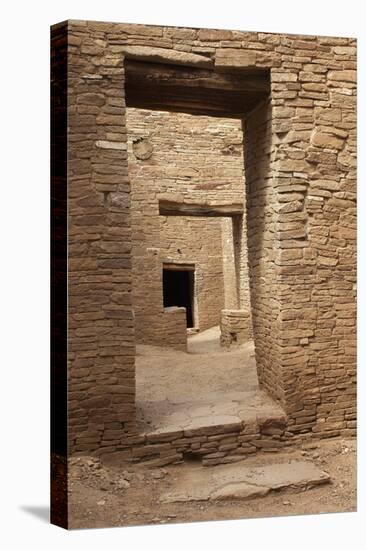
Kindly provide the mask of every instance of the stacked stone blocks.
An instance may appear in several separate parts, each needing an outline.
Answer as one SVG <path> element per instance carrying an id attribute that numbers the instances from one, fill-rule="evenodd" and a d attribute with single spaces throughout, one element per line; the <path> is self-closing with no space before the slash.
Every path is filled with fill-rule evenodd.
<path id="1" fill-rule="evenodd" d="M 250 32 L 171 28 L 139 25 L 71 21 L 66 23 L 68 34 L 68 92 L 69 162 L 68 167 L 69 235 L 69 395 L 69 447 L 71 452 L 115 451 L 120 444 L 133 446 L 136 435 L 134 384 L 134 327 L 131 296 L 131 231 L 124 88 L 124 49 L 131 45 L 159 49 L 160 59 L 169 59 L 173 52 L 184 60 L 196 55 L 215 70 L 236 70 L 253 67 L 267 68 L 270 73 L 271 96 L 251 112 L 244 120 L 244 147 L 248 229 L 248 254 L 253 326 L 259 380 L 262 386 L 281 403 L 288 416 L 288 431 L 299 435 L 313 433 L 320 437 L 349 436 L 355 433 L 356 403 L 356 327 L 355 308 L 356 280 L 356 40 L 351 38 L 285 35 Z"/>
<path id="2" fill-rule="evenodd" d="M 246 343 L 252 339 L 252 327 L 250 310 L 229 310 L 225 309 L 221 311 L 220 330 L 220 344 L 224 347 L 228 348 L 238 346 Z"/>
<path id="3" fill-rule="evenodd" d="M 194 326 L 201 331 L 219 324 L 221 311 L 231 293 L 237 292 L 235 276 L 226 276 L 234 263 L 233 234 L 230 218 L 218 218 L 176 215 L 172 216 L 159 215 L 159 206 L 162 201 L 170 201 L 180 205 L 239 205 L 244 208 L 244 171 L 241 121 L 180 113 L 154 111 L 129 107 L 127 111 L 128 153 L 128 163 L 131 188 L 133 301 L 135 314 L 136 338 L 137 343 L 161 345 L 163 332 L 166 325 L 163 309 L 163 289 L 161 271 L 164 263 L 193 264 L 195 271 L 195 293 Z M 181 335 L 176 330 L 170 331 L 171 339 L 164 338 L 165 344 L 180 349 L 185 330 Z M 149 144 L 149 156 L 137 154 L 135 144 Z M 242 293 L 249 303 L 249 288 L 247 279 Z"/>
<path id="4" fill-rule="evenodd" d="M 281 412 L 274 416 L 256 417 L 243 421 L 231 422 L 223 421 L 222 423 L 209 426 L 193 427 L 184 429 L 180 428 L 143 433 L 136 439 L 132 452 L 125 447 L 120 447 L 117 451 L 115 458 L 111 453 L 112 460 L 118 457 L 133 462 L 143 462 L 151 466 L 161 467 L 171 464 L 178 464 L 185 460 L 189 460 L 193 458 L 200 460 L 203 466 L 211 466 L 236 462 L 244 459 L 250 455 L 260 452 L 271 452 L 275 453 L 293 444 L 292 434 L 286 431 L 287 419 Z"/>

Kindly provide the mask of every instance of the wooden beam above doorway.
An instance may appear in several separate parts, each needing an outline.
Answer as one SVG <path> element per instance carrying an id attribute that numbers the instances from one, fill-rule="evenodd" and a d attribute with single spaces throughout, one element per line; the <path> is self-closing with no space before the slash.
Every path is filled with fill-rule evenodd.
<path id="1" fill-rule="evenodd" d="M 229 118 L 242 118 L 270 93 L 270 83 L 268 71 L 260 68 L 243 68 L 234 72 L 219 72 L 214 69 L 148 62 L 134 59 L 125 59 L 126 95 L 127 106 L 152 110 L 183 112 L 195 115 L 202 115 Z"/>
<path id="2" fill-rule="evenodd" d="M 229 203 L 212 204 L 204 203 L 191 203 L 172 201 L 174 200 L 161 199 L 159 202 L 159 214 L 166 216 L 189 216 L 212 217 L 230 217 L 242 215 L 244 210 L 242 203 L 235 204 Z"/>

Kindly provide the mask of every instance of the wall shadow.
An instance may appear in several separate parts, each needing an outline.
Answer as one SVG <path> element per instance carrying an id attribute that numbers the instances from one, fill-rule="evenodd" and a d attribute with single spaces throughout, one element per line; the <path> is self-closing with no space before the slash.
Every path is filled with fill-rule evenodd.
<path id="1" fill-rule="evenodd" d="M 23 505 L 19 507 L 19 509 L 26 513 L 35 517 L 41 521 L 43 522 L 50 523 L 50 507 L 48 506 L 39 506 L 27 505 Z"/>

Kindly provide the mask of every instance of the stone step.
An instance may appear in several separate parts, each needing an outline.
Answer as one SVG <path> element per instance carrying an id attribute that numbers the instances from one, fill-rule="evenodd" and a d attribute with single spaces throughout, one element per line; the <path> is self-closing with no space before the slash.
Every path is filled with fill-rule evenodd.
<path id="1" fill-rule="evenodd" d="M 239 431 L 246 426 L 263 426 L 263 430 L 269 430 L 279 425 L 282 429 L 286 422 L 286 416 L 283 410 L 277 403 L 270 401 L 265 403 L 257 402 L 249 403 L 250 398 L 244 392 L 228 394 L 227 400 L 215 399 L 196 401 L 187 401 L 172 403 L 165 401 L 137 402 L 138 409 L 143 427 L 142 432 L 148 438 L 154 438 L 159 434 L 168 434 L 172 432 L 183 432 L 184 436 L 207 435 L 218 434 L 233 431 Z"/>
<path id="2" fill-rule="evenodd" d="M 190 438 L 202 436 L 222 435 L 228 433 L 245 433 L 246 429 L 248 434 L 259 433 L 267 435 L 279 435 L 284 432 L 286 425 L 286 418 L 283 412 L 280 410 L 267 415 L 259 414 L 238 415 L 212 414 L 209 416 L 192 416 L 188 419 L 165 416 L 164 419 L 151 426 L 151 429 L 146 429 L 142 431 L 141 436 L 145 438 L 146 442 L 159 442 L 172 441 L 181 437 L 185 437 Z"/>
<path id="3" fill-rule="evenodd" d="M 182 471 L 169 491 L 161 496 L 160 501 L 164 503 L 198 501 L 233 500 L 243 500 L 266 495 L 272 491 L 289 490 L 301 491 L 310 489 L 316 486 L 330 482 L 330 476 L 312 463 L 307 461 L 289 461 L 281 463 L 268 464 L 258 467 L 243 467 L 243 463 L 217 466 L 213 469 L 206 469 L 198 468 L 188 472 Z"/>
<path id="4" fill-rule="evenodd" d="M 139 402 L 141 427 L 139 433 L 141 444 L 132 454 L 134 461 L 161 459 L 165 464 L 181 462 L 188 457 L 199 458 L 204 466 L 213 466 L 242 460 L 248 455 L 259 451 L 276 452 L 288 444 L 287 429 L 287 419 L 283 410 L 273 402 L 248 404 L 242 391 L 230 395 L 231 399 L 223 401 L 217 400 L 172 403 L 167 401 L 147 402 Z"/>

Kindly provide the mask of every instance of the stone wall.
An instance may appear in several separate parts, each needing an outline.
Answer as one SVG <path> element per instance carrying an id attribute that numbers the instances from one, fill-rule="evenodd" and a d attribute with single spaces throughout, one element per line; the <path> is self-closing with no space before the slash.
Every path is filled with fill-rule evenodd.
<path id="1" fill-rule="evenodd" d="M 112 451 L 126 438 L 126 434 L 135 430 L 135 384 L 134 361 L 135 350 L 131 295 L 131 262 L 130 187 L 128 178 L 123 63 L 113 64 L 113 47 L 97 35 L 90 35 L 86 22 L 75 26 L 68 36 L 68 345 L 69 378 L 68 393 L 69 448 L 73 453 L 100 449 Z"/>
<path id="2" fill-rule="evenodd" d="M 246 178 L 248 247 L 253 331 L 259 384 L 285 407 L 285 402 L 281 360 L 279 343 L 280 333 L 279 317 L 281 310 L 281 304 L 278 292 L 278 282 L 275 270 L 276 255 L 278 252 L 275 233 L 276 229 L 277 211 L 279 209 L 277 193 L 273 181 L 274 161 L 275 155 L 272 131 L 272 110 L 270 100 L 260 105 L 246 118 L 244 131 L 245 141 L 245 174 Z"/>
<path id="3" fill-rule="evenodd" d="M 221 222 L 220 218 L 209 218 L 176 216 L 160 216 L 161 256 L 164 262 L 169 263 L 173 262 L 177 263 L 194 264 L 195 268 L 194 278 L 195 276 L 194 292 L 195 296 L 194 319 L 194 327 L 201 331 L 219 324 L 220 312 L 224 305 L 224 290 Z"/>
<path id="4" fill-rule="evenodd" d="M 249 256 L 253 326 L 259 377 L 263 386 L 280 400 L 289 418 L 289 431 L 296 434 L 315 433 L 323 437 L 354 434 L 356 409 L 356 330 L 355 326 L 356 258 L 356 39 L 202 29 L 193 29 L 80 21 L 66 22 L 68 30 L 69 158 L 68 181 L 69 223 L 69 442 L 71 451 L 114 451 L 120 443 L 134 445 L 134 341 L 131 293 L 131 240 L 124 87 L 124 55 L 149 62 L 184 64 L 188 67 L 208 67 L 216 74 L 232 71 L 268 69 L 270 76 L 270 97 L 244 116 Z"/>
<path id="5" fill-rule="evenodd" d="M 51 484 L 50 498 L 51 502 L 50 518 L 52 523 L 67 528 L 68 524 L 68 498 L 67 481 L 68 465 L 67 460 L 68 452 L 67 377 L 67 238 L 67 90 L 67 28 L 60 26 L 51 30 L 51 181 L 51 313 L 51 374 L 50 378 L 51 404 L 50 422 L 51 426 L 51 474 L 50 478 Z"/>
<path id="6" fill-rule="evenodd" d="M 186 321 L 186 312 L 185 308 L 179 307 L 166 307 L 164 310 L 161 322 L 160 346 L 171 346 L 174 342 L 174 347 L 179 350 L 183 351 L 187 351 Z"/>
<path id="7" fill-rule="evenodd" d="M 129 172 L 131 187 L 133 299 L 136 327 L 136 342 L 162 345 L 162 332 L 166 319 L 163 312 L 163 293 L 161 272 L 163 263 L 195 264 L 195 303 L 194 320 L 195 328 L 203 330 L 219 324 L 221 311 L 225 302 L 224 293 L 236 292 L 234 279 L 227 278 L 224 290 L 224 267 L 222 237 L 222 218 L 217 218 L 159 215 L 159 197 L 178 201 L 187 199 L 193 203 L 243 203 L 244 190 L 242 133 L 240 121 L 179 113 L 127 108 L 127 116 Z M 169 345 L 181 349 L 182 335 L 178 336 L 177 331 L 170 331 L 171 339 Z M 235 259 L 226 253 L 226 271 Z M 231 225 L 226 229 L 229 239 L 233 239 Z M 248 280 L 245 291 L 248 297 Z"/>
<path id="8" fill-rule="evenodd" d="M 234 310 L 224 309 L 221 311 L 220 328 L 220 344 L 224 347 L 230 348 L 231 347 L 241 345 L 251 340 L 253 336 L 250 311 L 248 309 Z"/>
<path id="9" fill-rule="evenodd" d="M 239 302 L 237 276 L 236 265 L 236 261 L 237 247 L 234 242 L 234 222 L 232 218 L 222 218 L 222 240 L 223 262 L 224 295 L 224 307 L 228 309 L 234 309 L 238 307 Z M 248 277 L 246 283 L 246 294 L 249 308 L 249 288 Z M 245 247 L 247 247 L 245 241 Z"/>
<path id="10" fill-rule="evenodd" d="M 296 434 L 310 430 L 323 436 L 354 435 L 355 421 L 355 357 L 356 333 L 355 326 L 356 238 L 355 227 L 356 205 L 355 138 L 356 65 L 354 40 L 311 37 L 299 42 L 294 37 L 286 42 L 286 47 L 297 50 L 293 66 L 283 64 L 281 70 L 272 70 L 273 108 L 273 124 L 276 138 L 274 184 L 277 193 L 275 237 L 276 241 L 275 272 L 279 300 L 278 317 L 279 341 L 284 403 L 289 416 L 289 430 Z"/>

